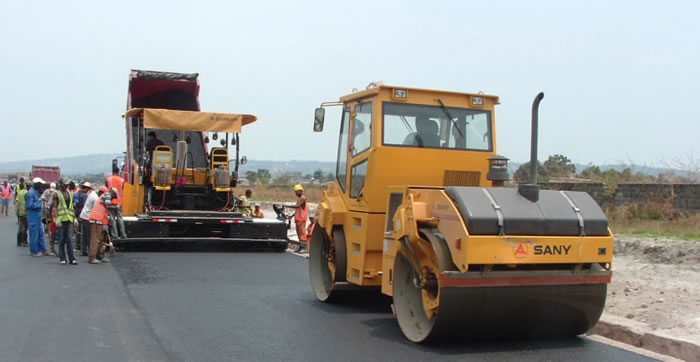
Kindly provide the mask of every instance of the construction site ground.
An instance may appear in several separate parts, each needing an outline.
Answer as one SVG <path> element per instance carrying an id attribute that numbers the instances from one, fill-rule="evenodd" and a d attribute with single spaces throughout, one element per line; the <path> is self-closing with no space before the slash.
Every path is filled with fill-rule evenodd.
<path id="1" fill-rule="evenodd" d="M 404 338 L 391 312 L 390 300 L 375 292 L 347 294 L 338 304 L 318 303 L 309 287 L 307 260 L 287 253 L 255 252 L 226 253 L 214 250 L 203 252 L 121 252 L 113 256 L 111 264 L 89 265 L 84 257 L 79 257 L 80 266 L 60 265 L 55 257 L 29 257 L 27 249 L 14 246 L 17 227 L 15 217 L 0 217 L 0 304 L 0 361 L 83 361 L 88 360 L 111 361 L 210 361 L 233 360 L 256 361 L 356 361 L 360 360 L 441 361 L 521 361 L 525 360 L 548 361 L 570 360 L 583 361 L 647 361 L 655 358 L 592 338 L 580 337 L 557 340 L 522 340 L 484 341 L 428 346 L 413 344 Z"/>
<path id="2" fill-rule="evenodd" d="M 609 287 L 607 303 L 603 318 L 612 316 L 634 321 L 636 325 L 654 334 L 688 341 L 700 346 L 700 241 L 620 235 L 616 237 L 613 267 L 614 272 L 612 282 Z"/>

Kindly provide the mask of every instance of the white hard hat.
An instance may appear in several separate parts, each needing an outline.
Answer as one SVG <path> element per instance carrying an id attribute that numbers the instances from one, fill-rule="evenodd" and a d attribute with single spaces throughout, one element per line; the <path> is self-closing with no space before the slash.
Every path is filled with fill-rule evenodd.
<path id="1" fill-rule="evenodd" d="M 49 185 L 51 189 L 55 189 L 56 188 L 56 184 L 52 182 L 53 183 L 49 183 L 51 184 Z"/>
<path id="2" fill-rule="evenodd" d="M 33 183 L 37 184 L 35 183 L 45 184 L 45 182 L 42 178 L 38 177 L 36 177 L 32 180 L 32 184 Z"/>

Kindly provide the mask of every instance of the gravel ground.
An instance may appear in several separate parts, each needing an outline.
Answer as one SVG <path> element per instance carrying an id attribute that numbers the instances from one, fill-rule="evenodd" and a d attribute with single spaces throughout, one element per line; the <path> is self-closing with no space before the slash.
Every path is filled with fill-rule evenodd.
<path id="1" fill-rule="evenodd" d="M 608 290 L 608 296 L 605 314 L 627 318 L 646 324 L 651 332 L 657 334 L 687 340 L 700 345 L 700 241 L 688 241 L 666 238 L 647 238 L 631 236 L 619 236 L 616 241 L 613 265 L 613 278 Z"/>

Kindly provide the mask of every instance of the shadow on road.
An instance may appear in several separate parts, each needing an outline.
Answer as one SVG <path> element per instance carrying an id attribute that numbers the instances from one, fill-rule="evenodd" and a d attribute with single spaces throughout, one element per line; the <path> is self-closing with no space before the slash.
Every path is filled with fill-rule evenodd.
<path id="1" fill-rule="evenodd" d="M 493 335 L 447 340 L 425 344 L 418 344 L 411 342 L 404 337 L 394 316 L 391 311 L 392 298 L 375 291 L 341 291 L 331 303 L 324 303 L 314 299 L 305 301 L 311 306 L 326 313 L 343 314 L 381 314 L 385 316 L 365 319 L 361 323 L 371 329 L 370 336 L 390 342 L 399 344 L 419 351 L 437 353 L 442 355 L 481 354 L 486 353 L 535 351 L 545 349 L 550 349 L 554 350 L 584 347 L 587 342 L 582 337 L 549 338 L 522 336 L 505 336 Z M 474 326 L 463 326 L 469 328 Z"/>
<path id="2" fill-rule="evenodd" d="M 555 350 L 582 347 L 586 344 L 585 340 L 579 337 L 558 338 L 498 337 L 486 337 L 446 340 L 424 344 L 416 344 L 406 339 L 403 335 L 396 320 L 392 315 L 384 318 L 377 318 L 364 321 L 363 324 L 367 325 L 371 330 L 370 334 L 374 337 L 390 342 L 397 343 L 419 351 L 436 353 L 442 355 L 485 354 L 504 352 L 514 352 L 537 351 L 545 349 Z"/>

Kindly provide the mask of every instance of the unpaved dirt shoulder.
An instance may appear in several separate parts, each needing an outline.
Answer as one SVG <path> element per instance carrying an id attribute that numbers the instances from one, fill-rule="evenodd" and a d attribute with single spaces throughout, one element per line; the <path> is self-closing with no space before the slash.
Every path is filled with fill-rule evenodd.
<path id="1" fill-rule="evenodd" d="M 604 317 L 610 315 L 624 318 L 641 323 L 650 333 L 685 340 L 700 345 L 700 241 L 685 241 L 666 238 L 647 238 L 628 236 L 618 236 L 615 245 L 615 257 L 613 263 L 613 278 L 608 290 L 608 296 Z"/>

